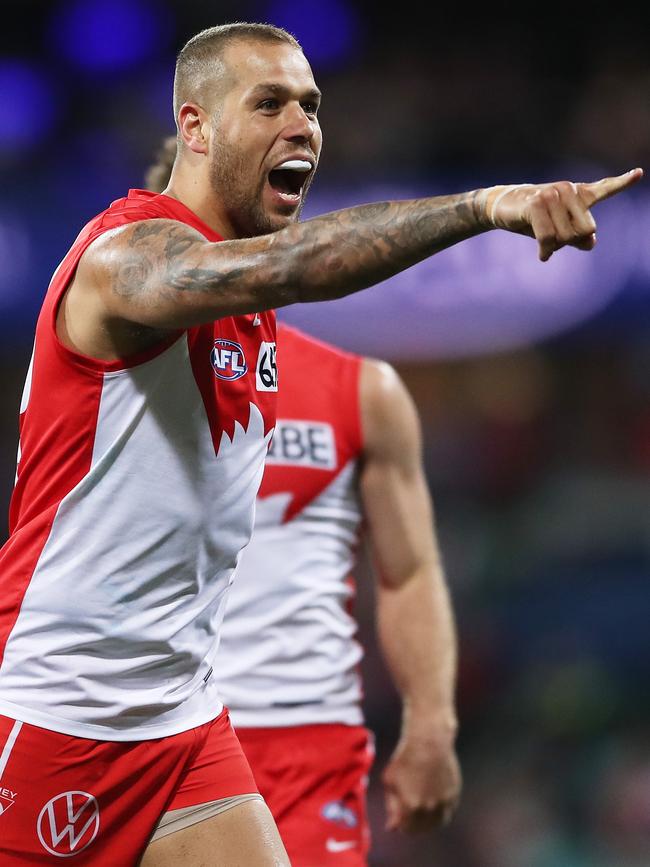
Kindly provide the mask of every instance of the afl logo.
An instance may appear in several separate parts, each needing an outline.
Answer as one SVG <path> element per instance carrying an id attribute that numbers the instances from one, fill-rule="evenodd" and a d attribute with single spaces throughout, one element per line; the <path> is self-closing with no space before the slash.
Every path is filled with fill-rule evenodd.
<path id="1" fill-rule="evenodd" d="M 210 359 L 215 375 L 222 380 L 235 380 L 243 376 L 248 370 L 243 349 L 238 343 L 224 339 L 217 339 L 214 343 L 213 349 L 211 350 Z"/>

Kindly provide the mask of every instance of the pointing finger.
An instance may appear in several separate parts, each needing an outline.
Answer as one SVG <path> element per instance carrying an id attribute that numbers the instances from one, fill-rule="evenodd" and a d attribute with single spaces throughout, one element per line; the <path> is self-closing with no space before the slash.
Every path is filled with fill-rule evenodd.
<path id="1" fill-rule="evenodd" d="M 588 207 L 606 199 L 631 186 L 640 180 L 643 176 L 643 170 L 639 167 L 618 176 L 605 178 L 595 182 L 587 183 L 582 183 L 577 185 L 580 196 Z"/>

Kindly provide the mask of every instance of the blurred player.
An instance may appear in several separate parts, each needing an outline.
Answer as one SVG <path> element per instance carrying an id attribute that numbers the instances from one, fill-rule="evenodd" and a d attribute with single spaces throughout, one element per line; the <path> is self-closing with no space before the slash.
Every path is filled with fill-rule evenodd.
<path id="1" fill-rule="evenodd" d="M 384 773 L 388 827 L 419 831 L 447 821 L 455 808 L 460 791 L 460 774 L 453 746 L 456 732 L 454 701 L 456 646 L 453 618 L 433 530 L 431 505 L 421 463 L 419 422 L 409 394 L 392 368 L 379 362 L 343 353 L 280 323 L 277 348 L 282 371 L 277 422 L 259 497 L 253 539 L 244 552 L 228 603 L 218 660 L 221 693 L 260 789 L 275 818 L 294 867 L 366 866 L 369 839 L 364 796 L 372 753 L 361 709 L 362 687 L 358 667 L 362 655 L 351 610 L 354 590 L 351 577 L 362 524 L 375 559 L 378 640 L 403 702 L 401 739 Z"/>
<path id="2" fill-rule="evenodd" d="M 174 108 L 180 147 L 166 196 L 132 189 L 84 227 L 53 276 L 36 327 L 34 351 L 23 396 L 16 486 L 10 508 L 10 538 L 0 553 L 0 781 L 13 803 L 0 817 L 3 866 L 73 857 L 76 865 L 277 867 L 288 864 L 284 847 L 220 702 L 214 666 L 228 587 L 252 530 L 255 500 L 275 419 L 276 376 L 274 307 L 333 298 L 364 289 L 457 242 L 496 227 L 535 236 L 542 260 L 566 244 L 589 250 L 596 240 L 590 206 L 638 181 L 641 171 L 592 183 L 501 186 L 441 197 L 358 206 L 301 223 L 298 218 L 319 160 L 322 139 L 317 117 L 321 97 L 305 55 L 293 36 L 271 26 L 239 23 L 205 31 L 192 38 L 178 55 L 174 85 Z"/>

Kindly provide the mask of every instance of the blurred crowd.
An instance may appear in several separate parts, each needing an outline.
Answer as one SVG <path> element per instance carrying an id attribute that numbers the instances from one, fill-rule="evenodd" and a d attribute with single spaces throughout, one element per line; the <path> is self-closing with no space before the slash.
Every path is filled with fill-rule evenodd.
<path id="1" fill-rule="evenodd" d="M 437 22 L 439 9 L 433 6 L 421 28 L 398 26 L 369 46 L 360 63 L 327 75 L 323 115 L 327 137 L 322 166 L 337 182 L 340 171 L 378 175 L 462 170 L 482 182 L 488 177 L 519 180 L 532 169 L 542 177 L 563 166 L 587 173 L 604 168 L 612 174 L 646 162 L 650 149 L 650 70 L 646 41 L 631 19 L 614 27 L 624 27 L 629 39 L 617 31 L 614 51 L 602 43 L 609 35 L 601 16 L 581 23 L 582 33 L 558 26 L 556 20 L 511 20 L 510 26 L 493 26 L 479 19 L 468 22 L 461 6 L 446 30 L 444 15 Z"/>
<path id="2" fill-rule="evenodd" d="M 556 16 L 540 16 L 531 8 L 505 4 L 468 10 L 460 6 L 421 8 L 411 17 L 358 0 L 328 0 L 294 7 L 291 2 L 222 0 L 216 9 L 199 0 L 140 0 L 136 3 L 68 0 L 23 0 L 0 34 L 1 59 L 33 61 L 34 69 L 48 72 L 54 103 L 41 121 L 45 132 L 13 146 L 0 127 L 0 161 L 24 168 L 38 154 L 55 159 L 71 145 L 70 159 L 87 160 L 94 145 L 105 169 L 118 170 L 117 189 L 127 170 L 133 178 L 143 170 L 160 138 L 174 129 L 169 93 L 175 54 L 191 34 L 211 24 L 243 18 L 274 21 L 291 29 L 303 42 L 324 95 L 321 120 L 327 136 L 321 172 L 325 181 L 342 182 L 346 175 L 398 175 L 456 170 L 517 173 L 535 168 L 544 173 L 559 163 L 605 166 L 614 171 L 645 163 L 650 149 L 650 66 L 647 53 L 648 9 L 630 11 L 618 3 L 616 13 L 596 3 L 582 18 L 559 22 Z M 112 34 L 94 32 L 87 47 L 69 45 L 80 29 L 69 22 L 75 6 L 83 7 L 141 7 L 139 19 L 120 13 L 122 52 L 107 50 Z M 148 24 L 147 15 L 155 25 L 138 34 L 129 30 Z M 94 22 L 97 28 L 110 22 L 105 13 Z"/>
<path id="3" fill-rule="evenodd" d="M 459 624 L 460 644 L 459 704 L 465 796 L 453 825 L 432 841 L 397 842 L 381 831 L 381 793 L 376 779 L 372 799 L 378 865 L 466 867 L 646 867 L 650 862 L 650 623 L 650 391 L 647 377 L 649 340 L 619 344 L 599 332 L 563 338 L 525 351 L 462 362 L 402 368 L 402 372 L 419 405 L 425 427 L 425 458 L 436 506 L 438 530 Z M 375 655 L 368 663 L 367 702 L 370 723 L 377 733 L 380 763 L 395 736 L 396 701 L 386 710 L 386 680 Z"/>

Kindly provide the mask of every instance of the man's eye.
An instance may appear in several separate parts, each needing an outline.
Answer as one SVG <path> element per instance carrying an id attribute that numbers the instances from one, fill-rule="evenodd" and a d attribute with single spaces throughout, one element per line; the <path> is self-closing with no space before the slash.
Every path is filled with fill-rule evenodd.
<path id="1" fill-rule="evenodd" d="M 278 101 L 275 99 L 267 99 L 260 103 L 259 107 L 264 110 L 274 110 L 278 108 Z"/>
<path id="2" fill-rule="evenodd" d="M 302 104 L 303 111 L 309 115 L 316 115 L 319 107 L 317 103 L 313 102 L 308 102 Z"/>

